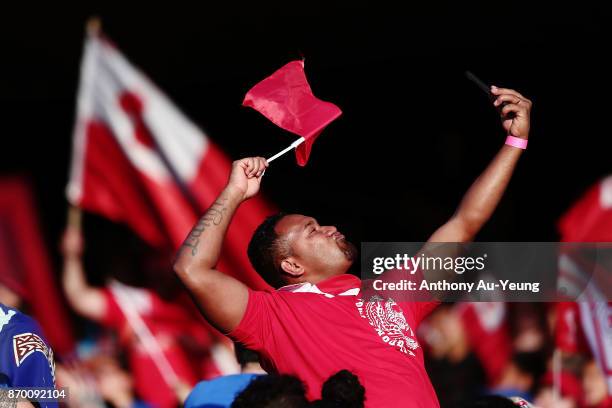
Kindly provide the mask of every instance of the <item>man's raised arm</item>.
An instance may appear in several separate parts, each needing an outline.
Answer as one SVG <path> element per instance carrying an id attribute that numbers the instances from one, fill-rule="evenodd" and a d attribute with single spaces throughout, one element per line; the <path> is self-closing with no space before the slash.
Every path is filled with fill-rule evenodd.
<path id="1" fill-rule="evenodd" d="M 512 146 L 504 145 L 481 175 L 475 181 L 464 196 L 456 212 L 448 222 L 442 226 L 429 238 L 428 242 L 470 242 L 491 216 L 499 202 L 508 184 L 517 162 L 523 150 Z M 496 107 L 502 106 L 501 111 L 502 124 L 508 135 L 527 140 L 530 126 L 530 113 L 532 102 L 514 90 L 492 87 L 491 91 L 496 97 L 494 103 Z"/>
<path id="2" fill-rule="evenodd" d="M 234 213 L 242 202 L 252 197 L 259 191 L 262 175 L 268 164 L 264 158 L 257 157 L 242 159 L 234 162 L 227 186 L 204 215 L 193 228 L 179 250 L 174 263 L 175 272 L 187 287 L 203 315 L 211 324 L 224 333 L 230 332 L 238 325 L 244 314 L 248 300 L 247 287 L 237 280 L 215 269 L 219 258 L 225 235 Z"/>

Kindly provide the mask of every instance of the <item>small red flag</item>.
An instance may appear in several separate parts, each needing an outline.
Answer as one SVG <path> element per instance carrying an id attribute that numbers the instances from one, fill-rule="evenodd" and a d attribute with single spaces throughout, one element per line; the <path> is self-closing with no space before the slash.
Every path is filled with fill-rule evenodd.
<path id="1" fill-rule="evenodd" d="M 313 143 L 327 125 L 340 116 L 342 112 L 339 107 L 329 102 L 322 101 L 314 96 L 305 76 L 304 67 L 304 62 L 299 60 L 290 62 L 262 81 L 249 90 L 242 105 L 251 107 L 258 111 L 278 126 L 302 137 L 306 140 L 296 148 L 297 163 L 301 166 L 305 166 L 308 160 Z"/>

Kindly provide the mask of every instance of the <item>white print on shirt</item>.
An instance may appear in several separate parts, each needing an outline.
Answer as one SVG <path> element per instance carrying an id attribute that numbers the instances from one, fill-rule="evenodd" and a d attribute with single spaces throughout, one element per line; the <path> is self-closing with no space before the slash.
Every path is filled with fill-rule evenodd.
<path id="1" fill-rule="evenodd" d="M 387 344 L 408 355 L 415 356 L 413 352 L 420 346 L 415 339 L 415 335 L 413 331 L 407 323 L 404 315 L 400 307 L 391 299 L 384 301 L 371 301 L 365 302 L 360 298 L 356 303 L 357 308 L 361 317 L 368 320 L 369 324 L 373 326 L 382 341 Z"/>
<path id="2" fill-rule="evenodd" d="M 404 315 L 400 307 L 390 298 L 384 302 L 382 298 L 378 298 L 365 303 L 361 298 L 356 303 L 357 308 L 361 318 L 367 319 L 370 325 L 374 327 L 381 340 L 385 343 L 408 355 L 415 356 L 413 351 L 417 349 L 419 345 L 415 338 L 415 334 L 407 323 Z M 316 293 L 324 295 L 329 298 L 333 298 L 334 295 L 323 292 L 315 285 L 308 283 L 302 283 L 282 287 L 277 291 L 302 292 Z M 352 288 L 339 294 L 338 296 L 356 296 L 360 293 L 360 288 Z"/>
<path id="3" fill-rule="evenodd" d="M 37 351 L 42 353 L 46 358 L 50 367 L 53 379 L 55 380 L 55 364 L 52 350 L 36 333 L 23 333 L 13 336 L 13 344 L 15 361 L 17 368 L 21 365 L 27 357 Z"/>

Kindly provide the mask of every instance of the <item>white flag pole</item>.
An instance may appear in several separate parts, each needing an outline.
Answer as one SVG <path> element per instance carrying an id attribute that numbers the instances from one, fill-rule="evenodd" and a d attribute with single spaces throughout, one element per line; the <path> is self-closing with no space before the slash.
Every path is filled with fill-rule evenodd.
<path id="1" fill-rule="evenodd" d="M 285 154 L 286 153 L 291 150 L 297 148 L 301 143 L 305 142 L 305 138 L 304 137 L 300 137 L 300 138 L 296 140 L 289 146 L 278 153 L 267 159 L 268 164 L 269 163 Z"/>
<path id="2" fill-rule="evenodd" d="M 561 386 L 562 360 L 562 353 L 560 349 L 556 348 L 553 354 L 552 364 L 553 380 L 553 402 L 556 404 L 560 402 L 561 396 Z"/>
<path id="3" fill-rule="evenodd" d="M 127 320 L 129 325 L 132 329 L 153 361 L 165 382 L 173 389 L 179 385 L 179 380 L 176 373 L 170 364 L 159 343 L 139 314 L 136 310 L 130 297 L 126 292 L 125 287 L 115 280 L 110 286 L 113 295 L 117 303 Z"/>

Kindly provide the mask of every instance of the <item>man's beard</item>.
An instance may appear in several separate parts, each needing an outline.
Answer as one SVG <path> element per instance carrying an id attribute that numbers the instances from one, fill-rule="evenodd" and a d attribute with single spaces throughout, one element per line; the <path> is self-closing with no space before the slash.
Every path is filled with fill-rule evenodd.
<path id="1" fill-rule="evenodd" d="M 347 260 L 353 262 L 357 258 L 358 254 L 357 248 L 350 242 L 347 240 L 343 238 L 343 239 L 336 241 L 336 243 L 345 256 Z"/>

